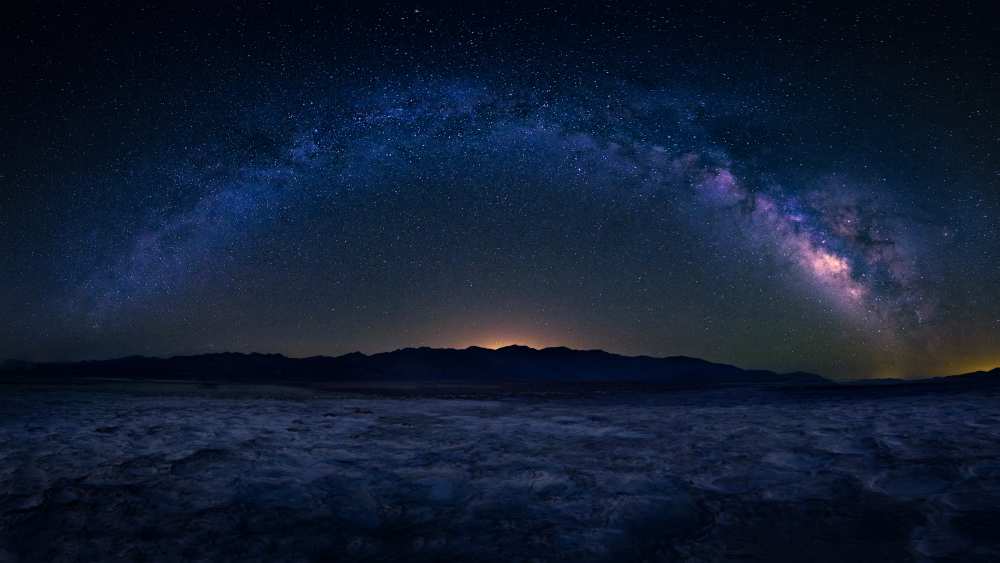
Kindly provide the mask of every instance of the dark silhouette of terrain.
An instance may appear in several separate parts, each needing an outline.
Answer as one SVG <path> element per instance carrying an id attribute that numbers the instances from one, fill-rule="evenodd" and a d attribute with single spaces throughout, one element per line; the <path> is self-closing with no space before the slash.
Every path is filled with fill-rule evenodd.
<path id="1" fill-rule="evenodd" d="M 278 354 L 257 354 L 223 353 L 163 358 L 135 356 L 107 360 L 60 363 L 34 363 L 10 361 L 0 366 L 0 375 L 40 381 L 50 379 L 119 379 L 311 384 L 320 383 L 357 382 L 361 383 L 426 382 L 466 384 L 525 383 L 553 384 L 570 383 L 590 383 L 648 384 L 691 387 L 729 385 L 813 385 L 830 383 L 818 375 L 800 372 L 783 374 L 764 370 L 750 370 L 683 356 L 661 358 L 618 355 L 599 350 L 574 350 L 562 347 L 535 349 L 524 346 L 508 346 L 497 350 L 475 347 L 463 349 L 405 348 L 390 352 L 367 355 L 356 352 L 336 357 L 291 358 Z"/>
<path id="2" fill-rule="evenodd" d="M 335 357 L 322 356 L 292 358 L 279 354 L 218 353 L 164 358 L 136 356 L 94 361 L 37 363 L 13 360 L 0 363 L 0 380 L 20 382 L 47 382 L 119 379 L 145 381 L 151 380 L 239 383 L 313 385 L 336 385 L 355 384 L 373 386 L 413 383 L 469 386 L 510 384 L 515 385 L 576 385 L 580 386 L 627 385 L 690 388 L 734 386 L 802 387 L 809 393 L 822 392 L 877 394 L 879 389 L 894 393 L 905 390 L 949 389 L 960 390 L 1000 385 L 1000 368 L 952 376 L 917 379 L 887 379 L 835 382 L 815 374 L 803 372 L 781 373 L 765 370 L 751 370 L 684 356 L 658 357 L 617 355 L 600 350 L 577 350 L 561 347 L 538 349 L 515 345 L 494 350 L 476 347 L 462 349 L 410 348 L 368 355 L 357 352 Z"/>
<path id="3" fill-rule="evenodd" d="M 549 559 L 574 562 L 687 560 L 810 561 L 999 561 L 1000 441 L 1000 370 L 918 381 L 833 382 L 811 374 L 748 370 L 686 357 L 625 357 L 604 352 L 514 347 L 497 350 L 410 348 L 382 354 L 297 359 L 267 354 L 225 354 L 62 363 L 0 362 L 0 439 L 5 469 L 0 472 L 0 561 L 149 560 L 511 561 Z"/>

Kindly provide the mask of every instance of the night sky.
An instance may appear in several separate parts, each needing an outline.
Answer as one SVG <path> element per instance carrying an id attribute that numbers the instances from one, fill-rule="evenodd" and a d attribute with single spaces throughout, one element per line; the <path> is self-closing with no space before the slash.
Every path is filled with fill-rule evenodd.
<path id="1" fill-rule="evenodd" d="M 1000 365 L 1000 75 L 996 24 L 985 4 L 927 8 L 822 9 L 812 4 L 775 11 L 700 3 L 674 7 L 528 7 L 303 5 L 293 8 L 89 8 L 46 6 L 0 16 L 3 70 L 0 79 L 0 358 L 55 360 L 231 351 L 278 352 L 295 356 L 383 351 L 406 346 L 568 346 L 634 354 L 695 356 L 750 367 L 809 370 L 835 377 L 895 376 L 962 372 Z"/>

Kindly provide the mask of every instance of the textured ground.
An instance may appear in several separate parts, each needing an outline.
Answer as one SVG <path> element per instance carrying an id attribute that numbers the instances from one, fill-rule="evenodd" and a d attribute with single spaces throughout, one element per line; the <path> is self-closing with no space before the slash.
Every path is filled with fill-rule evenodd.
<path id="1" fill-rule="evenodd" d="M 484 400 L 346 396 L 318 398 L 209 397 L 112 392 L 4 390 L 0 397 L 0 561 L 197 560 L 681 560 L 759 559 L 804 561 L 997 560 L 1000 551 L 1000 397 L 971 393 L 860 399 L 807 399 L 745 392 L 573 398 L 506 397 Z"/>

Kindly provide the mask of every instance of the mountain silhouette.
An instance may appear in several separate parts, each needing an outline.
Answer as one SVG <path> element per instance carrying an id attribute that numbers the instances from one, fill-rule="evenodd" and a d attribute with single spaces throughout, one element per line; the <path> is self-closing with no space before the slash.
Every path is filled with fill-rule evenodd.
<path id="1" fill-rule="evenodd" d="M 536 349 L 525 346 L 508 346 L 497 350 L 475 347 L 462 349 L 410 348 L 368 355 L 357 352 L 335 357 L 319 356 L 303 358 L 291 358 L 278 354 L 219 353 L 163 358 L 136 356 L 94 361 L 38 363 L 8 362 L 0 365 L 0 372 L 7 377 L 36 379 L 97 379 L 186 380 L 213 382 L 297 383 L 330 383 L 347 382 L 370 383 L 419 382 L 469 384 L 518 383 L 629 383 L 693 387 L 728 385 L 811 385 L 831 383 L 819 375 L 802 372 L 780 373 L 764 370 L 749 370 L 689 357 L 622 356 L 599 350 L 577 350 L 561 347 Z"/>
<path id="2" fill-rule="evenodd" d="M 815 374 L 803 372 L 780 373 L 767 370 L 750 370 L 686 356 L 659 357 L 618 355 L 601 350 L 578 350 L 562 347 L 535 349 L 527 346 L 513 345 L 493 350 L 474 346 L 462 349 L 418 347 L 368 355 L 356 352 L 334 357 L 324 356 L 292 358 L 279 354 L 243 353 L 214 353 L 163 358 L 140 356 L 73 362 L 47 362 L 37 363 L 15 360 L 0 361 L 0 377 L 5 381 L 51 381 L 108 379 L 287 384 L 370 384 L 415 383 L 469 385 L 496 384 L 629 384 L 678 387 L 706 387 L 743 385 L 839 388 L 843 392 L 880 388 L 948 388 L 957 389 L 1000 386 L 1000 368 L 963 374 L 919 379 L 889 379 L 844 381 L 837 383 Z"/>

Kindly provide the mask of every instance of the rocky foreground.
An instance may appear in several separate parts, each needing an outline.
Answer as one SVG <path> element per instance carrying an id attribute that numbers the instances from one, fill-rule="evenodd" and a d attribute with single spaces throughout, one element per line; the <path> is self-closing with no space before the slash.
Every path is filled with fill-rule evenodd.
<path id="1" fill-rule="evenodd" d="M 740 391 L 540 397 L 388 398 L 355 395 L 237 396 L 115 391 L 5 389 L 0 399 L 0 561 L 197 560 L 281 561 L 342 560 L 755 560 L 825 561 L 998 560 L 1000 547 L 1000 395 L 993 392 L 857 397 L 818 397 L 793 393 Z"/>

